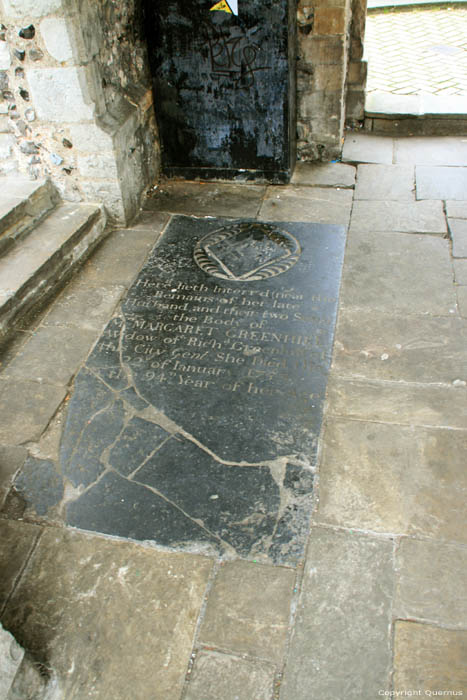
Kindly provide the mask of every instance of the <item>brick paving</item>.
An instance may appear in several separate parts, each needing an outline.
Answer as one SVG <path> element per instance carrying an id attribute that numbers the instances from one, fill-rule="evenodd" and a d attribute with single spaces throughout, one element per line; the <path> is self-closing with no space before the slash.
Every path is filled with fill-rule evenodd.
<path id="1" fill-rule="evenodd" d="M 373 93 L 387 93 L 398 96 L 425 94 L 447 97 L 456 96 L 467 97 L 467 5 L 452 7 L 415 7 L 391 9 L 385 8 L 368 14 L 365 39 L 365 57 L 368 62 L 367 96 Z"/>

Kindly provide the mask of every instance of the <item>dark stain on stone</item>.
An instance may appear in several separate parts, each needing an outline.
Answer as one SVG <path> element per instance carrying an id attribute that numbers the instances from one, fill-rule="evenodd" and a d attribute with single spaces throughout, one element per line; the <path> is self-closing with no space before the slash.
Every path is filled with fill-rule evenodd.
<path id="1" fill-rule="evenodd" d="M 64 488 L 62 479 L 56 468 L 55 464 L 50 460 L 44 460 L 29 456 L 26 461 L 15 481 L 15 490 L 23 500 L 28 510 L 33 510 L 37 515 L 45 516 L 50 508 L 59 504 L 63 497 L 64 493 Z"/>

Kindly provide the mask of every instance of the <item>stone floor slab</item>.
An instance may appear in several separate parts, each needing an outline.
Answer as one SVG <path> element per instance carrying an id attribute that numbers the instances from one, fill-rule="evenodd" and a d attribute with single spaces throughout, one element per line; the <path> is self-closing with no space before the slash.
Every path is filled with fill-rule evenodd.
<path id="1" fill-rule="evenodd" d="M 13 593 L 15 588 L 41 533 L 41 529 L 33 524 L 14 521 L 0 520 L 0 558 L 2 574 L 0 578 L 0 612 L 2 612 L 8 600 Z"/>
<path id="2" fill-rule="evenodd" d="M 31 381 L 15 380 L 0 380 L 0 413 L 2 420 L 0 427 L 0 441 L 4 444 L 11 444 L 20 445 L 26 442 L 38 440 L 65 397 L 66 393 L 65 387 Z"/>
<path id="3" fill-rule="evenodd" d="M 394 150 L 394 162 L 400 164 L 406 164 L 452 166 L 465 166 L 467 162 L 467 137 L 461 137 L 447 136 L 441 137 L 437 136 L 427 137 L 418 137 L 396 138 Z"/>
<path id="4" fill-rule="evenodd" d="M 67 385 L 88 353 L 97 335 L 97 330 L 84 328 L 51 326 L 49 327 L 39 327 L 31 338 L 3 371 L 2 378 L 6 380 L 27 380 L 56 385 Z"/>
<path id="5" fill-rule="evenodd" d="M 467 220 L 449 218 L 448 221 L 449 229 L 452 240 L 452 253 L 454 258 L 467 258 Z"/>
<path id="6" fill-rule="evenodd" d="M 75 280 L 69 284 L 42 321 L 42 325 L 49 326 L 77 326 L 84 329 L 95 330 L 102 330 L 114 310 L 124 291 L 124 285 L 109 285 L 105 287 L 90 287 Z"/>
<path id="7" fill-rule="evenodd" d="M 181 693 L 184 677 L 190 657 L 195 627 L 212 564 L 203 557 L 166 553 L 118 542 L 88 537 L 71 532 L 50 529 L 45 532 L 25 574 L 6 608 L 4 622 L 34 655 L 52 668 L 58 676 L 60 687 L 67 700 L 80 700 L 84 697 L 107 698 L 126 700 L 130 698 L 179 698 Z"/>
<path id="8" fill-rule="evenodd" d="M 274 687 L 274 667 L 260 662 L 208 651 L 202 651 L 197 657 L 183 700 L 245 700 L 269 700 L 273 697 Z"/>
<path id="9" fill-rule="evenodd" d="M 195 216 L 256 217 L 267 186 L 239 184 L 167 181 L 160 184 L 157 188 L 144 203 L 144 209 L 152 211 L 168 212 L 176 214 L 186 214 Z"/>
<path id="10" fill-rule="evenodd" d="M 293 221 L 312 222 L 326 224 L 339 224 L 348 225 L 352 203 L 352 191 L 344 189 L 336 190 L 329 188 L 297 186 L 293 187 L 268 187 L 264 200 L 259 212 L 259 218 L 266 221 Z"/>
<path id="11" fill-rule="evenodd" d="M 456 292 L 457 290 L 457 296 L 459 312 L 463 318 L 467 318 L 467 286 L 458 286 Z"/>
<path id="12" fill-rule="evenodd" d="M 356 167 L 342 163 L 332 163 L 298 162 L 295 167 L 294 173 L 291 180 L 291 185 L 300 185 L 336 187 L 353 187 L 355 183 Z"/>
<path id="13" fill-rule="evenodd" d="M 396 569 L 398 576 L 394 605 L 394 616 L 405 619 L 419 619 L 455 629 L 465 629 L 467 625 L 467 598 L 465 590 L 465 582 L 467 574 L 467 549 L 463 546 L 456 545 L 443 542 L 403 538 L 396 554 Z"/>
<path id="14" fill-rule="evenodd" d="M 393 149 L 394 141 L 392 137 L 369 135 L 371 134 L 348 133 L 345 139 L 342 155 L 343 162 L 389 164 L 393 164 Z"/>
<path id="15" fill-rule="evenodd" d="M 328 419 L 323 442 L 323 451 L 320 469 L 320 500 L 315 520 L 342 527 L 356 528 L 380 532 L 428 536 L 467 544 L 467 533 L 458 524 L 462 522 L 467 494 L 467 476 L 465 468 L 467 449 L 467 432 L 437 429 L 414 428 L 341 419 Z"/>
<path id="16" fill-rule="evenodd" d="M 457 285 L 467 285 L 467 259 L 458 259 L 453 261 L 455 281 Z"/>
<path id="17" fill-rule="evenodd" d="M 429 200 L 412 202 L 392 201 L 363 201 L 359 200 L 354 203 L 351 222 L 353 228 L 361 231 L 376 232 L 389 232 L 424 233 L 445 234 L 447 230 L 442 202 Z"/>
<path id="18" fill-rule="evenodd" d="M 414 195 L 415 179 L 414 166 L 371 164 L 363 164 L 358 166 L 354 200 L 381 200 L 414 201 Z"/>
<path id="19" fill-rule="evenodd" d="M 91 287 L 123 286 L 128 287 L 132 282 L 139 271 L 146 258 L 161 234 L 169 219 L 168 214 L 154 213 L 151 228 L 131 229 L 123 231 L 117 230 L 108 235 L 94 255 L 86 262 L 79 276 L 80 284 Z"/>
<path id="20" fill-rule="evenodd" d="M 130 225 L 127 230 L 132 231 L 162 231 L 163 229 L 170 219 L 170 216 L 156 211 L 147 211 L 141 208 L 136 218 Z"/>
<path id="21" fill-rule="evenodd" d="M 455 296 L 452 280 L 452 267 L 448 241 L 432 236 L 422 236 L 387 233 L 374 234 L 370 233 L 363 234 L 353 227 L 349 233 L 341 292 L 341 307 L 346 308 L 352 307 L 391 313 L 448 315 L 455 310 Z"/>
<path id="22" fill-rule="evenodd" d="M 465 661 L 467 657 L 467 631 L 458 631 L 439 628 L 429 625 L 412 622 L 398 621 L 395 626 L 394 657 L 394 691 L 408 696 L 410 691 L 420 691 L 421 696 L 435 696 L 443 693 L 442 697 L 464 697 L 467 693 L 467 673 Z"/>
<path id="23" fill-rule="evenodd" d="M 268 660 L 280 664 L 285 649 L 296 573 L 292 570 L 280 567 L 273 567 L 242 561 L 222 563 L 210 593 L 204 619 L 199 634 L 199 641 L 204 645 Z"/>
<path id="24" fill-rule="evenodd" d="M 449 384 L 459 379 L 467 381 L 467 323 L 455 315 L 440 317 L 425 315 L 397 316 L 387 313 L 352 308 L 340 310 L 334 350 L 333 368 L 338 374 L 349 377 L 427 383 L 435 382 Z"/>
<path id="25" fill-rule="evenodd" d="M 15 475 L 21 468 L 23 466 L 27 456 L 27 452 L 24 447 L 14 446 L 10 446 L 0 445 L 0 509 L 1 509 L 5 501 L 6 496 L 12 485 Z"/>
<path id="26" fill-rule="evenodd" d="M 331 375 L 328 385 L 329 410 L 331 414 L 367 421 L 376 421 L 406 425 L 454 428 L 463 431 L 467 423 L 467 414 L 466 389 L 464 385 L 451 387 L 435 385 L 422 385 L 411 383 L 372 381 L 346 380 Z"/>
<path id="27" fill-rule="evenodd" d="M 456 167 L 428 166 L 416 165 L 416 192 L 418 200 L 429 199 L 440 200 L 464 200 L 467 196 L 467 167 Z"/>
<path id="28" fill-rule="evenodd" d="M 316 527 L 312 532 L 296 622 L 280 696 L 282 700 L 357 700 L 378 698 L 378 691 L 389 689 L 391 657 L 390 642 L 390 611 L 393 582 L 392 553 L 393 544 L 389 541 Z"/>
<path id="29" fill-rule="evenodd" d="M 448 218 L 467 219 L 467 201 L 450 201 L 446 201 L 446 213 Z M 466 200 L 467 193 L 463 199 Z"/>

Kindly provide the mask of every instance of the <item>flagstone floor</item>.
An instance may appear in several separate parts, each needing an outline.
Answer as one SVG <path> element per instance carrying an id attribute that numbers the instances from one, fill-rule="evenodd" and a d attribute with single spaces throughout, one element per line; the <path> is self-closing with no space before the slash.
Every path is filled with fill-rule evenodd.
<path id="1" fill-rule="evenodd" d="M 467 608 L 466 599 L 467 543 L 465 522 L 467 435 L 467 137 L 395 138 L 348 132 L 341 164 L 298 164 L 291 186 L 277 186 L 168 182 L 157 185 L 138 221 L 127 230 L 115 230 L 54 302 L 2 353 L 0 379 L 0 621 L 51 675 L 49 699 L 144 700 L 370 700 L 404 694 L 466 696 Z M 339 227 L 347 232 L 337 323 L 310 500 L 303 518 L 306 546 L 295 558 L 267 559 L 241 547 L 185 549 L 176 542 L 111 533 L 66 519 L 67 507 L 81 498 L 81 482 L 64 473 L 59 451 L 74 446 L 63 434 L 88 364 L 108 382 L 120 381 L 113 367 L 94 364 L 96 344 L 112 318 L 120 317 L 123 301 L 147 261 L 158 264 L 152 250 L 178 216 L 190 216 L 196 229 L 216 217 Z M 114 486 L 137 452 L 144 463 L 144 434 L 148 421 L 168 449 L 161 473 L 169 479 L 180 473 L 182 487 L 203 468 L 191 437 L 176 441 L 174 420 L 164 422 L 128 387 L 121 385 L 122 403 L 114 402 L 116 420 L 125 400 L 142 413 L 127 422 L 125 444 L 101 445 L 112 424 L 102 407 L 110 405 L 101 387 L 90 394 L 96 408 L 91 416 L 84 407 L 75 445 L 86 435 L 88 452 L 73 470 L 102 469 L 101 493 L 115 496 Z M 275 483 L 308 485 L 276 469 Z M 230 492 L 228 483 L 206 495 L 210 497 Z M 213 488 L 223 477 L 218 465 L 212 472 Z M 261 528 L 264 514 L 258 498 L 256 520 Z M 90 510 L 99 519 L 102 505 L 97 501 Z M 254 529 L 255 513 L 248 511 L 248 527 Z M 250 450 L 265 442 L 260 431 Z M 136 436 L 135 451 L 127 447 Z M 170 512 L 164 526 L 170 532 Z"/>

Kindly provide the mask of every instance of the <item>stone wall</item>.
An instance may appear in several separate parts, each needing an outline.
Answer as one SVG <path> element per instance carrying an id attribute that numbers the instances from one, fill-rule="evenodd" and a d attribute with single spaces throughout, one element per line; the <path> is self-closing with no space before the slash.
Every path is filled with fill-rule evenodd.
<path id="1" fill-rule="evenodd" d="M 112 219 L 128 222 L 137 212 L 142 191 L 156 179 L 159 165 L 158 141 L 144 41 L 137 29 L 142 26 L 139 0 L 128 0 L 124 3 L 113 0 L 2 0 L 3 8 L 0 41 L 0 87 L 3 99 L 0 105 L 0 174 L 18 171 L 34 178 L 50 176 L 66 201 L 103 201 Z"/>
<path id="2" fill-rule="evenodd" d="M 350 28 L 352 13 L 350 0 L 298 0 L 298 24 L 299 56 L 297 71 L 297 101 L 298 157 L 302 160 L 331 160 L 341 153 L 345 118 L 345 112 Z"/>
<path id="3" fill-rule="evenodd" d="M 367 63 L 363 59 L 365 26 L 367 9 L 367 0 L 352 0 L 352 16 L 350 30 L 349 61 L 347 94 L 346 103 L 346 122 L 352 126 L 364 119 L 365 90 L 367 77 Z"/>

